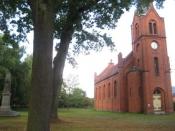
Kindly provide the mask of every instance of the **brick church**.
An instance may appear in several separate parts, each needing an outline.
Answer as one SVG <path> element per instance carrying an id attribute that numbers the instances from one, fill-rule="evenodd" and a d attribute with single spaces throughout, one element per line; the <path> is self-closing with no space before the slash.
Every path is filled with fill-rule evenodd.
<path id="1" fill-rule="evenodd" d="M 124 58 L 122 57 L 122 53 L 118 53 L 118 65 L 110 62 L 108 66 L 98 75 L 95 74 L 95 109 L 98 110 L 110 111 L 123 112 L 133 112 L 156 113 L 160 112 L 164 113 L 168 113 L 173 112 L 172 99 L 172 90 L 170 74 L 170 70 L 169 59 L 167 53 L 166 35 L 165 32 L 164 18 L 160 17 L 152 5 L 151 5 L 145 14 L 141 14 L 135 13 L 131 27 L 132 37 L 132 51 Z"/>

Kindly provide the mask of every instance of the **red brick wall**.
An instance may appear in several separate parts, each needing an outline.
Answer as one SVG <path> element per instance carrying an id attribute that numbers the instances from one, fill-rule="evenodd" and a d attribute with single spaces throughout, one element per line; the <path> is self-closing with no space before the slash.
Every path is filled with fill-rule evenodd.
<path id="1" fill-rule="evenodd" d="M 141 97 L 142 93 L 141 80 L 141 73 L 137 71 L 132 71 L 128 73 L 127 77 L 128 79 L 127 78 L 128 88 L 128 107 L 129 105 L 128 110 L 130 112 L 140 112 L 142 111 L 142 107 L 140 106 L 142 106 L 141 99 L 142 99 Z"/>

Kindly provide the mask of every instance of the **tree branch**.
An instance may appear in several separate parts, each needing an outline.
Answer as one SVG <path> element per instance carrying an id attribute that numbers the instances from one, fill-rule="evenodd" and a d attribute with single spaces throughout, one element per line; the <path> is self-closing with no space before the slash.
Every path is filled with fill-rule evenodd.
<path id="1" fill-rule="evenodd" d="M 80 7 L 78 11 L 81 13 L 88 10 L 89 9 L 94 5 L 95 5 L 101 0 L 90 0 L 93 2 L 88 2 L 90 3 L 84 6 Z"/>
<path id="2" fill-rule="evenodd" d="M 32 9 L 33 9 L 34 4 L 34 0 L 28 0 L 28 2 L 27 2 Z"/>

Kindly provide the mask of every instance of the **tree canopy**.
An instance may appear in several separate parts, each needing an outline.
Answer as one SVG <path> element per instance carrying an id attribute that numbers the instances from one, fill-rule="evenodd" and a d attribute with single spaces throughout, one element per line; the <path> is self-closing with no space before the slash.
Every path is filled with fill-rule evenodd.
<path id="1" fill-rule="evenodd" d="M 61 39 L 61 35 L 65 27 L 69 28 L 69 26 L 73 24 L 74 32 L 72 36 L 76 38 L 76 42 L 73 43 L 73 52 L 78 53 L 82 51 L 86 52 L 91 49 L 98 50 L 105 45 L 109 45 L 114 46 L 110 40 L 104 32 L 104 34 L 99 31 L 98 28 L 102 29 L 107 28 L 115 28 L 117 21 L 124 12 L 124 10 L 129 10 L 132 5 L 136 5 L 140 11 L 141 10 L 146 7 L 148 7 L 148 4 L 154 0 L 128 0 L 124 1 L 120 0 L 54 0 L 54 11 L 53 9 L 54 16 L 54 38 L 59 40 Z M 18 41 L 25 41 L 27 33 L 33 30 L 33 26 L 32 11 L 29 3 L 32 3 L 32 0 L 15 0 L 11 1 L 7 0 L 0 0 L 0 30 L 4 33 L 6 33 L 14 39 Z M 164 0 L 155 0 L 157 7 L 162 6 Z M 60 44 L 58 43 L 55 49 L 58 49 Z"/>

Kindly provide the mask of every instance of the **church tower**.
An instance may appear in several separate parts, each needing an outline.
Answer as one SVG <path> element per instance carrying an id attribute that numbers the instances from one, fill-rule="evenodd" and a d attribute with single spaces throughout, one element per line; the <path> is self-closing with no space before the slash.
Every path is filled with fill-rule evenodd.
<path id="1" fill-rule="evenodd" d="M 134 60 L 134 66 L 141 71 L 140 72 L 140 83 L 138 92 L 141 94 L 141 102 L 140 100 L 141 106 L 141 111 L 145 112 L 146 113 L 151 113 L 155 112 L 156 113 L 171 112 L 173 111 L 172 102 L 172 91 L 170 73 L 170 69 L 169 60 L 167 52 L 166 36 L 165 31 L 164 19 L 158 15 L 152 4 L 147 11 L 146 14 L 141 14 L 135 13 L 132 25 L 131 24 L 132 38 L 132 49 Z"/>

